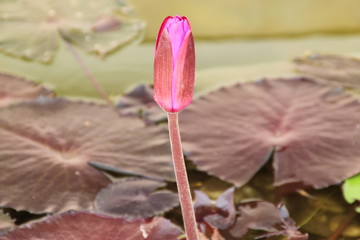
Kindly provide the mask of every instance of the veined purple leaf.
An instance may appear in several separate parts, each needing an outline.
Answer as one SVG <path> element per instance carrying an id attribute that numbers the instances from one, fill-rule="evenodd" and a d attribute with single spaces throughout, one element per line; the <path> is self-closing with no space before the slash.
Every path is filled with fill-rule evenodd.
<path id="1" fill-rule="evenodd" d="M 179 198 L 177 194 L 167 190 L 162 190 L 154 191 L 158 188 L 165 187 L 166 183 L 162 182 L 145 179 L 135 178 L 125 178 L 117 182 L 100 191 L 97 196 L 95 202 L 95 207 L 97 210 L 113 216 L 121 216 L 131 218 L 144 218 L 151 217 L 158 214 L 161 214 L 179 205 Z"/>
<path id="2" fill-rule="evenodd" d="M 16 103 L 26 100 L 33 99 L 40 96 L 49 96 L 52 92 L 43 87 L 27 80 L 16 76 L 4 73 L 0 73 L 0 108 L 2 108 L 10 105 Z"/>
<path id="3" fill-rule="evenodd" d="M 47 218 L 42 221 L 31 224 L 14 230 L 3 236 L 0 236 L 0 240 L 28 240 L 32 239 L 41 240 L 100 240 L 142 240 L 178 240 L 178 237 L 183 234 L 177 226 L 173 225 L 170 221 L 160 217 L 158 217 L 148 220 L 139 220 L 129 221 L 119 218 L 114 218 L 109 216 L 88 212 L 71 212 L 59 215 L 55 215 Z"/>
<path id="4" fill-rule="evenodd" d="M 113 168 L 159 179 L 174 180 L 167 134 L 161 127 L 152 126 L 146 127 L 141 120 L 131 117 L 119 117 L 113 108 L 94 104 L 78 102 L 72 102 L 62 99 L 39 98 L 37 100 L 16 105 L 0 110 L 0 172 L 0 205 L 14 208 L 18 210 L 26 210 L 34 213 L 49 212 L 57 212 L 69 210 L 91 209 L 97 192 L 109 184 L 110 180 L 97 170 L 90 166 L 88 162 L 95 162 L 107 165 Z"/>
<path id="5" fill-rule="evenodd" d="M 278 208 L 273 204 L 269 202 L 263 201 L 250 201 L 242 203 L 238 206 L 238 215 L 239 215 L 236 219 L 236 223 L 230 230 L 231 235 L 238 238 L 244 236 L 250 228 L 251 229 L 268 231 L 272 232 L 277 230 L 276 226 L 282 224 L 282 219 L 279 212 Z"/>
<path id="6" fill-rule="evenodd" d="M 238 186 L 245 184 L 268 160 L 274 152 L 275 186 L 298 182 L 318 188 L 329 186 L 360 172 L 360 104 L 357 99 L 343 91 L 307 78 L 296 78 L 291 79 L 266 80 L 224 88 L 202 97 L 194 102 L 189 108 L 180 115 L 180 120 L 184 146 L 190 160 L 194 161 L 198 168 Z"/>
<path id="7" fill-rule="evenodd" d="M 234 188 L 229 188 L 223 193 L 222 193 L 214 204 L 210 199 L 204 192 L 197 190 L 195 192 L 195 201 L 194 205 L 196 217 L 198 222 L 204 222 L 219 229 L 226 229 L 234 223 L 236 212 L 234 204 Z"/>
<path id="8" fill-rule="evenodd" d="M 296 69 L 301 73 L 309 76 L 329 81 L 340 84 L 347 87 L 351 87 L 360 88 L 360 60 L 356 58 L 345 56 L 337 55 L 323 54 L 311 53 L 313 54 L 297 57 L 294 61 Z"/>
<path id="9" fill-rule="evenodd" d="M 273 236 L 287 236 L 289 240 L 308 240 L 308 234 L 304 234 L 298 231 L 294 221 L 290 217 L 285 205 L 283 205 L 278 208 L 273 204 L 269 202 L 258 200 L 254 200 L 252 201 L 244 202 L 238 205 L 237 209 L 238 217 L 236 218 L 236 222 L 229 230 L 231 235 L 236 238 L 240 238 L 244 236 L 250 229 L 267 231 L 269 233 L 255 237 L 258 239 Z"/>

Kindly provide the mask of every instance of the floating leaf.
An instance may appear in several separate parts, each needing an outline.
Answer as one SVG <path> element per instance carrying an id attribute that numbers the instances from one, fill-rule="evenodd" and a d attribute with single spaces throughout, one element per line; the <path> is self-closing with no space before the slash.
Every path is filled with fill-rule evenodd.
<path id="1" fill-rule="evenodd" d="M 235 225 L 230 229 L 230 232 L 233 237 L 242 237 L 247 233 L 249 229 L 269 231 L 275 231 L 278 229 L 274 226 L 282 224 L 282 220 L 280 216 L 279 211 L 275 205 L 269 202 L 263 201 L 249 201 L 243 203 L 238 206 L 238 212 L 239 216 L 237 217 Z"/>
<path id="2" fill-rule="evenodd" d="M 205 222 L 219 229 L 225 229 L 234 223 L 235 216 L 236 212 L 234 205 L 234 188 L 230 188 L 220 195 L 215 204 L 210 199 L 204 192 L 196 190 L 195 193 L 195 201 L 194 205 L 196 217 L 198 222 Z"/>
<path id="3" fill-rule="evenodd" d="M 166 114 L 157 104 L 154 100 L 153 95 L 153 89 L 146 85 L 142 84 L 137 86 L 120 99 L 117 105 L 123 114 L 137 115 L 139 114 L 147 121 L 154 122 L 158 122 L 166 119 Z"/>
<path id="4" fill-rule="evenodd" d="M 89 103 L 73 102 L 62 99 L 40 98 L 34 101 L 24 103 L 0 110 L 0 173 L 0 205 L 14 208 L 18 210 L 26 210 L 34 213 L 63 211 L 71 209 L 91 209 L 97 192 L 109 184 L 110 180 L 88 164 L 90 162 L 96 162 L 110 166 L 114 168 L 156 178 L 173 180 L 173 170 L 170 157 L 167 134 L 162 128 L 154 126 L 145 127 L 143 122 L 137 118 L 127 117 L 119 117 L 113 108 Z"/>
<path id="5" fill-rule="evenodd" d="M 221 65 L 222 61 L 218 59 L 214 59 L 214 64 L 205 68 L 198 69 L 196 73 L 196 79 L 195 92 L 198 96 L 200 94 L 202 95 L 211 91 L 213 91 L 225 86 L 230 86 L 239 83 L 251 82 L 266 77 L 270 78 L 285 77 L 297 77 L 300 75 L 294 72 L 294 65 L 288 61 L 274 61 L 275 59 L 270 60 L 268 59 L 263 61 L 259 60 L 256 62 L 243 62 L 239 59 L 237 59 L 237 63 L 226 63 L 226 65 Z M 214 53 L 217 54 L 224 54 L 224 57 L 230 55 L 231 49 L 235 48 L 230 41 L 223 45 L 226 49 L 222 49 L 226 53 Z M 252 52 L 256 51 L 255 49 L 251 50 L 247 49 L 246 46 L 239 44 L 242 48 L 239 52 L 248 51 Z M 200 59 L 199 62 L 203 62 L 208 60 L 208 56 L 205 55 L 206 59 Z M 197 49 L 202 46 L 202 42 L 196 44 Z M 217 45 L 213 45 L 212 49 L 222 48 Z M 282 56 L 281 59 L 287 59 L 289 56 Z M 263 57 L 263 53 L 255 55 Z M 206 51 L 199 48 L 203 51 L 208 52 L 210 49 Z M 235 55 L 238 58 L 240 57 Z"/>
<path id="6" fill-rule="evenodd" d="M 300 57 L 299 57 L 294 60 L 296 68 L 300 73 L 304 74 L 321 79 L 332 81 L 340 84 L 344 86 L 351 87 L 360 88 L 360 60 L 356 58 L 348 57 L 339 55 L 321 54 L 313 53 Z"/>
<path id="7" fill-rule="evenodd" d="M 243 237 L 250 229 L 255 230 L 261 230 L 269 232 L 269 233 L 256 237 L 255 239 L 274 236 L 287 236 L 289 240 L 308 240 L 308 235 L 300 232 L 295 225 L 295 222 L 291 219 L 284 204 L 278 208 L 273 204 L 269 202 L 258 200 L 253 200 L 251 201 L 246 201 L 240 204 L 237 209 L 238 216 L 234 225 L 229 229 L 229 233 L 234 237 L 239 238 Z"/>
<path id="8" fill-rule="evenodd" d="M 260 206 L 260 212 L 256 211 L 252 212 L 252 216 L 256 216 L 260 219 L 249 219 L 251 224 L 247 225 L 252 229 L 255 229 L 269 231 L 273 232 L 268 233 L 257 237 L 254 239 L 258 239 L 266 237 L 277 236 L 287 236 L 287 240 L 308 240 L 308 234 L 306 233 L 304 234 L 300 232 L 296 226 L 294 221 L 290 217 L 287 209 L 285 205 L 281 205 L 278 209 L 275 210 L 275 206 L 271 204 L 264 201 L 260 201 L 256 203 Z M 273 226 L 280 224 L 278 217 L 281 219 L 281 224 L 278 230 L 273 231 L 270 225 L 272 222 Z M 242 226 L 241 220 L 239 224 L 237 221 L 236 225 Z M 256 221 L 256 223 L 251 221 Z"/>
<path id="9" fill-rule="evenodd" d="M 339 182 L 359 172 L 360 168 L 360 104 L 354 97 L 341 91 L 307 78 L 294 78 L 292 79 L 264 80 L 253 83 L 243 84 L 221 89 L 197 100 L 185 111 L 180 116 L 184 146 L 184 150 L 189 153 L 188 157 L 201 169 L 222 179 L 240 186 L 246 183 L 268 160 L 274 151 L 275 186 L 299 182 L 318 188 L 325 187 Z"/>
<path id="10" fill-rule="evenodd" d="M 234 192 L 234 188 L 231 188 L 226 191 L 218 198 L 215 206 L 205 193 L 199 191 L 195 191 L 196 200 L 194 205 L 197 221 L 200 227 L 201 232 L 205 234 L 208 232 L 215 234 L 214 229 L 220 229 L 236 238 L 242 238 L 250 229 L 267 231 L 268 233 L 259 237 L 284 235 L 291 237 L 288 239 L 296 239 L 295 237 L 299 237 L 298 239 L 307 239 L 307 234 L 303 234 L 299 232 L 294 222 L 290 217 L 286 207 L 283 205 L 278 209 L 275 205 L 269 202 L 258 200 L 252 200 L 244 201 L 238 205 L 236 211 L 233 204 Z M 205 236 L 200 236 L 205 239 Z M 235 215 L 237 216 L 235 220 Z"/>
<path id="11" fill-rule="evenodd" d="M 0 49 L 6 53 L 19 57 L 44 62 L 48 62 L 52 59 L 61 39 L 72 42 L 88 51 L 103 56 L 125 44 L 139 37 L 144 25 L 142 22 L 132 17 L 128 13 L 129 7 L 123 1 L 107 0 L 98 1 L 92 0 L 88 1 L 82 0 L 53 1 L 49 0 L 21 0 L 17 1 L 7 0 L 0 1 L 0 26 L 1 30 L 0 43 Z"/>
<path id="12" fill-rule="evenodd" d="M 360 201 L 360 174 L 345 180 L 345 181 L 343 185 L 343 192 L 345 200 L 349 203 L 353 203 L 356 201 Z M 356 211 L 360 213 L 360 208 L 359 205 L 356 209 Z"/>
<path id="13" fill-rule="evenodd" d="M 5 107 L 18 102 L 25 100 L 33 99 L 40 96 L 46 96 L 51 94 L 51 92 L 43 87 L 27 80 L 19 77 L 4 73 L 0 73 L 0 108 Z"/>
<path id="14" fill-rule="evenodd" d="M 157 188 L 163 187 L 167 184 L 163 182 L 154 181 L 145 179 L 133 178 L 125 178 L 118 182 L 110 185 L 106 188 L 100 191 L 97 196 L 95 202 L 95 208 L 100 211 L 110 215 L 134 218 L 142 218 L 151 217 L 158 214 L 161 214 L 177 206 L 179 203 L 178 195 L 168 190 L 162 190 L 154 192 Z"/>
<path id="15" fill-rule="evenodd" d="M 70 213 L 72 212 L 59 215 L 51 216 L 42 221 L 31 224 L 25 227 L 19 228 L 3 236 L 0 236 L 0 240 L 27 240 L 31 239 L 42 240 L 66 240 L 70 239 L 75 240 L 97 240 L 101 239 L 106 240 L 133 240 L 137 239 L 156 240 L 178 240 L 178 236 L 182 235 L 182 231 L 168 220 L 160 217 L 154 218 L 150 220 L 142 220 L 128 221 L 124 219 L 111 217 L 103 215 L 87 212 Z"/>

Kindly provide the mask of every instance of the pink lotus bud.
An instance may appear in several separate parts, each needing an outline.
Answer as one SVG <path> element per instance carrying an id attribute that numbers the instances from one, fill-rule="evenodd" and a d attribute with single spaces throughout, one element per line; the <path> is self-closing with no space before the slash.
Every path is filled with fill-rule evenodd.
<path id="1" fill-rule="evenodd" d="M 160 28 L 157 38 L 155 51 L 154 70 L 154 98 L 157 103 L 161 107 L 167 112 L 172 112 L 172 113 L 181 111 L 191 103 L 193 94 L 195 74 L 195 55 L 193 35 L 187 18 L 178 16 L 172 17 L 169 16 L 165 19 Z"/>

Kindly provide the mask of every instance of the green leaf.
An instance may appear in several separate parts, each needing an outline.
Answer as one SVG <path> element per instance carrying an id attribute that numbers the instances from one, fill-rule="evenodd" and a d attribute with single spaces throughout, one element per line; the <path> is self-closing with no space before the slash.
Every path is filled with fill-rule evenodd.
<path id="1" fill-rule="evenodd" d="M 349 203 L 353 203 L 356 201 L 360 200 L 360 174 L 358 174 L 346 180 L 343 185 L 343 192 L 345 200 Z M 360 207 L 358 207 L 357 206 L 356 211 L 360 213 Z"/>
<path id="2" fill-rule="evenodd" d="M 308 49 L 313 49 L 323 52 L 332 52 L 338 54 L 346 52 L 355 53 L 360 39 L 358 35 L 333 35 L 324 36 L 284 39 L 265 39 L 256 41 L 243 39 L 211 41 L 196 41 L 196 47 L 197 59 L 195 93 L 202 94 L 216 89 L 220 86 L 230 85 L 236 82 L 249 81 L 265 77 L 293 76 L 294 65 L 288 60 Z M 113 54 L 101 61 L 93 55 L 87 54 L 83 51 L 79 51 L 79 55 L 87 64 L 101 84 L 110 95 L 118 95 L 126 92 L 138 84 L 143 83 L 151 84 L 153 80 L 153 65 L 154 43 L 150 42 L 141 44 L 132 43 L 117 54 Z M 25 76 L 52 87 L 58 96 L 86 97 L 97 98 L 98 94 L 90 84 L 64 44 L 60 44 L 57 56 L 50 65 L 44 65 L 37 62 L 26 62 L 0 54 L 0 70 L 18 75 Z M 338 46 L 343 40 L 347 44 Z"/>
<path id="3" fill-rule="evenodd" d="M 196 93 L 201 95 L 210 91 L 213 91 L 221 87 L 230 85 L 241 82 L 249 82 L 266 77 L 276 78 L 277 77 L 291 77 L 299 75 L 294 72 L 292 64 L 286 61 L 277 61 L 275 62 L 249 65 L 241 66 L 225 66 L 208 68 L 197 72 L 196 85 Z"/>
<path id="4" fill-rule="evenodd" d="M 121 0 L 117 1 L 113 0 L 91 1 L 79 0 L 58 1 L 46 0 L 21 0 L 17 1 L 7 0 L 0 1 L 0 27 L 1 31 L 0 40 L 0 50 L 8 54 L 30 60 L 34 60 L 46 63 L 52 60 L 59 45 L 59 40 L 66 40 L 71 42 L 86 50 L 88 52 L 95 53 L 100 56 L 104 56 L 124 45 L 140 37 L 144 26 L 143 22 L 129 15 L 129 7 Z"/>

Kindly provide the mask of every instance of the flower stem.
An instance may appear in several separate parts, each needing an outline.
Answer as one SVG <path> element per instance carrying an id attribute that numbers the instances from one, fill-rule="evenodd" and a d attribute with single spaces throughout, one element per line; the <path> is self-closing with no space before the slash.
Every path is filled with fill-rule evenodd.
<path id="1" fill-rule="evenodd" d="M 344 218 L 341 222 L 337 229 L 326 239 L 328 240 L 334 240 L 339 239 L 341 234 L 348 226 L 356 215 L 356 212 L 353 208 L 350 213 L 346 216 Z"/>
<path id="2" fill-rule="evenodd" d="M 170 139 L 173 160 L 177 185 L 180 201 L 185 230 L 187 236 L 187 240 L 198 240 L 197 227 L 191 195 L 190 188 L 187 175 L 186 168 L 184 160 L 179 129 L 178 120 L 178 113 L 168 113 L 168 123 Z"/>
<path id="3" fill-rule="evenodd" d="M 64 40 L 65 43 L 67 47 L 70 51 L 72 55 L 76 61 L 79 65 L 81 69 L 85 74 L 90 83 L 91 83 L 98 93 L 109 105 L 113 105 L 113 104 L 110 100 L 108 95 L 106 92 L 96 79 L 95 75 L 93 74 L 76 50 L 71 43 L 66 40 Z"/>

